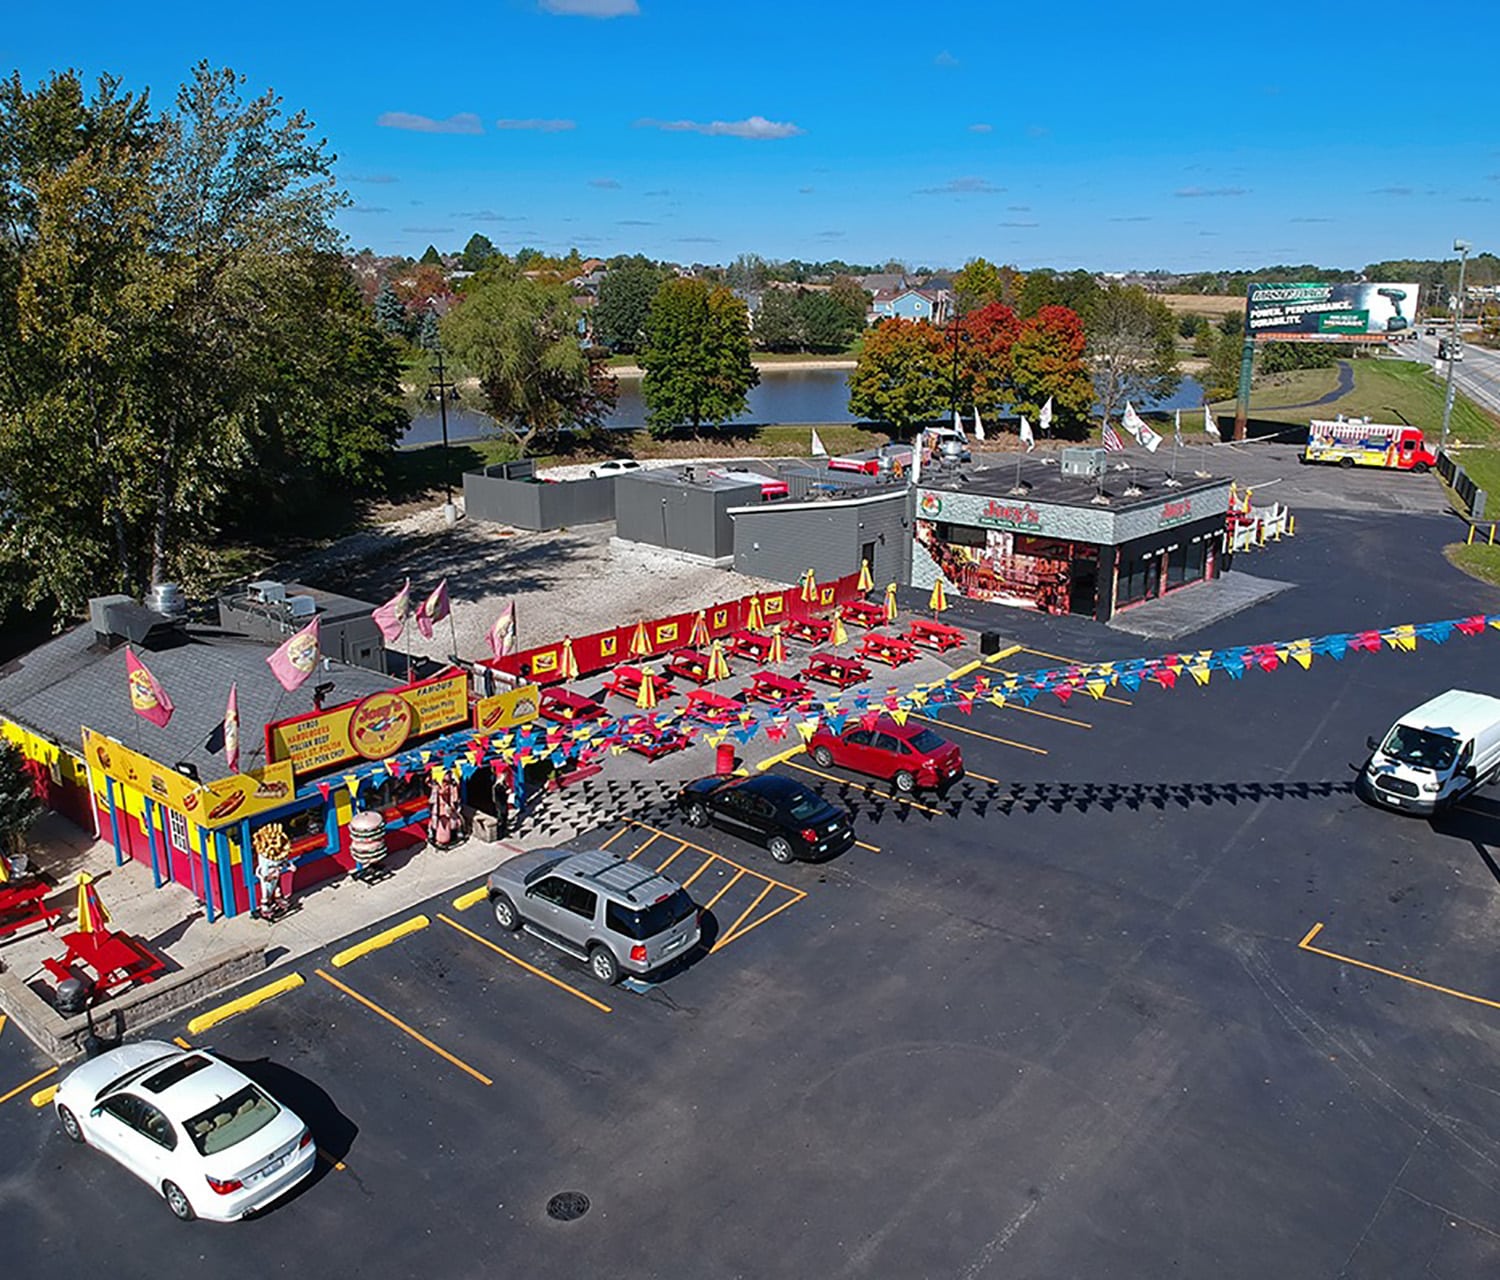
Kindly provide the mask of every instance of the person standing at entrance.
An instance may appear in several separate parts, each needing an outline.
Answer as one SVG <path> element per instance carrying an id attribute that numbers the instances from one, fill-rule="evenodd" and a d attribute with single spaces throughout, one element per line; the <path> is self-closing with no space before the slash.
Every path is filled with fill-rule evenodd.
<path id="1" fill-rule="evenodd" d="M 494 815 L 496 820 L 498 837 L 504 838 L 509 835 L 510 790 L 505 778 L 503 769 L 496 767 L 492 772 L 492 795 Z"/>

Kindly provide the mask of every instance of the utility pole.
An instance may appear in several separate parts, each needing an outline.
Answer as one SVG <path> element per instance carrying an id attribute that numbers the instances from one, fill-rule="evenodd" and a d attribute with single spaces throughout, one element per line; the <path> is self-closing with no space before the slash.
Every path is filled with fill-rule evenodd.
<path id="1" fill-rule="evenodd" d="M 436 363 L 428 367 L 434 379 L 429 385 L 425 397 L 428 402 L 436 401 L 439 407 L 442 435 L 442 467 L 445 496 L 444 514 L 446 523 L 451 526 L 457 523 L 457 510 L 453 500 L 451 485 L 451 471 L 446 407 L 449 399 L 456 401 L 460 398 L 457 385 L 447 379 L 441 346 L 436 346 L 435 351 Z"/>
<path id="2" fill-rule="evenodd" d="M 1461 354 L 1461 324 L 1464 302 L 1466 258 L 1471 246 L 1470 242 L 1462 239 L 1455 239 L 1453 247 L 1460 255 L 1460 265 L 1457 296 L 1453 311 L 1453 335 L 1450 342 L 1444 406 L 1442 419 L 1440 449 L 1445 449 L 1448 441 L 1452 409 L 1455 397 L 1454 375 L 1456 362 Z"/>

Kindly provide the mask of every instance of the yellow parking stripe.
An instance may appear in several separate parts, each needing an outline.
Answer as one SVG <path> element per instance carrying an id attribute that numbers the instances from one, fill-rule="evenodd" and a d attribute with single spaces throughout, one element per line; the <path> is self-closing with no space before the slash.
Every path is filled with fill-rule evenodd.
<path id="1" fill-rule="evenodd" d="M 744 869 L 740 869 L 735 874 L 703 908 L 710 911 L 724 896 L 746 873 Z"/>
<path id="2" fill-rule="evenodd" d="M 706 855 L 711 859 L 716 859 L 758 878 L 769 880 L 792 892 L 802 892 L 795 887 L 775 879 L 763 872 L 747 867 L 712 850 L 687 840 L 688 846 Z M 631 822 L 638 827 L 675 839 L 682 839 L 649 824 L 632 819 Z"/>
<path id="3" fill-rule="evenodd" d="M 790 767 L 800 770 L 821 778 L 838 783 L 847 783 L 851 785 L 859 785 L 853 780 L 839 777 L 805 765 L 791 763 Z M 901 795 L 892 795 L 887 798 L 899 803 L 939 816 L 946 816 L 943 811 L 935 809 Z"/>
<path id="4" fill-rule="evenodd" d="M 54 1066 L 45 1070 L 6 1093 L 0 1096 L 0 1105 L 23 1093 L 28 1089 L 53 1075 L 57 1073 L 58 1067 Z"/>
<path id="5" fill-rule="evenodd" d="M 253 1008 L 288 991 L 301 987 L 305 981 L 299 973 L 293 973 L 231 1000 L 189 1020 L 186 1027 L 190 1033 L 196 1035 L 218 1024 Z"/>
<path id="6" fill-rule="evenodd" d="M 439 1046 L 407 1024 L 372 1001 L 320 969 L 316 969 L 316 974 L 327 982 L 399 1029 L 443 1059 L 456 1066 L 486 1086 L 493 1086 L 493 1080 Z"/>
<path id="7" fill-rule="evenodd" d="M 627 860 L 633 860 L 636 858 L 657 839 L 664 833 L 660 832 L 656 832 L 635 850 L 627 856 Z"/>
<path id="8" fill-rule="evenodd" d="M 618 839 L 631 829 L 628 823 L 624 826 L 600 846 L 601 849 L 607 849 Z"/>
<path id="9" fill-rule="evenodd" d="M 716 952 L 734 938 L 735 932 L 756 909 L 775 886 L 768 882 L 760 893 L 720 938 L 716 942 L 710 952 Z"/>
<path id="10" fill-rule="evenodd" d="M 770 920 L 788 908 L 801 902 L 807 895 L 802 891 L 796 891 L 796 895 L 790 898 L 763 916 L 753 921 L 731 936 L 727 936 L 719 940 L 713 948 L 714 953 L 732 941 L 737 941 L 756 928 Z"/>
<path id="11" fill-rule="evenodd" d="M 464 935 L 499 954 L 527 971 L 606 1013 L 612 1012 L 611 1007 L 580 990 L 525 962 L 483 936 L 468 929 L 440 913 L 438 919 Z"/>
<path id="12" fill-rule="evenodd" d="M 1500 1002 L 1466 993 L 1360 960 L 1311 945 L 1312 941 L 1324 927 L 1323 922 L 1316 923 L 1298 944 L 1299 949 L 1317 954 L 1461 1000 L 1500 1010 Z"/>
<path id="13" fill-rule="evenodd" d="M 681 884 L 684 889 L 688 887 L 708 869 L 718 859 L 717 855 L 710 854 L 700 867 L 695 871 L 691 877 Z"/>
<path id="14" fill-rule="evenodd" d="M 655 869 L 659 875 L 664 872 L 668 866 L 685 851 L 690 847 L 687 841 L 681 841 L 678 848 L 662 863 Z"/>
<path id="15" fill-rule="evenodd" d="M 1062 662 L 1070 666 L 1084 667 L 1094 664 L 1056 654 L 1027 647 L 1023 651 L 1039 657 Z M 1116 703 L 1120 705 L 1131 706 L 1133 702 L 1105 694 L 1102 700 Z M 1009 676 L 1017 673 L 1007 672 Z"/>
<path id="16" fill-rule="evenodd" d="M 1015 748 L 1035 754 L 1044 755 L 1050 754 L 1046 749 L 992 735 L 966 727 L 920 715 L 910 713 L 912 718 L 939 725 L 944 728 Z"/>

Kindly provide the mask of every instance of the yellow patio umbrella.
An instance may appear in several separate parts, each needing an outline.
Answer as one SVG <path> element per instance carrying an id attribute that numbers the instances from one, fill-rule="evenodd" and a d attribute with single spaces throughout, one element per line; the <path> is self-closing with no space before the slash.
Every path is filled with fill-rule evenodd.
<path id="1" fill-rule="evenodd" d="M 580 674 L 570 637 L 565 637 L 560 660 L 560 673 L 563 680 L 567 681 L 576 680 Z"/>
<path id="2" fill-rule="evenodd" d="M 785 663 L 786 657 L 784 641 L 780 624 L 776 624 L 772 631 L 771 642 L 766 661 L 770 665 L 780 665 Z"/>
<path id="3" fill-rule="evenodd" d="M 943 577 L 938 577 L 934 584 L 928 605 L 935 615 L 949 608 L 946 596 Z"/>
<path id="4" fill-rule="evenodd" d="M 689 647 L 700 649 L 708 646 L 710 639 L 705 610 L 699 610 L 695 617 L 689 639 Z"/>
<path id="5" fill-rule="evenodd" d="M 764 626 L 761 603 L 757 595 L 751 595 L 749 602 L 745 624 L 747 630 L 761 630 Z"/>
<path id="6" fill-rule="evenodd" d="M 652 652 L 645 626 L 644 621 L 639 621 L 632 636 L 629 648 L 630 655 L 640 657 L 648 656 Z"/>
<path id="7" fill-rule="evenodd" d="M 3 851 L 0 851 L 0 885 L 7 883 L 11 878 L 8 861 L 4 855 Z"/>
<path id="8" fill-rule="evenodd" d="M 802 575 L 800 597 L 804 602 L 813 603 L 818 600 L 818 589 L 814 570 L 810 568 Z"/>
<path id="9" fill-rule="evenodd" d="M 88 872 L 79 872 L 77 880 L 77 894 L 76 917 L 77 931 L 84 933 L 94 933 L 105 932 L 110 922 L 110 915 L 103 905 L 93 884 L 93 878 Z"/>
<path id="10" fill-rule="evenodd" d="M 731 673 L 720 641 L 714 640 L 710 651 L 706 674 L 707 681 L 712 682 L 728 678 Z"/>
<path id="11" fill-rule="evenodd" d="M 897 584 L 893 582 L 888 585 L 886 590 L 884 608 L 887 623 L 897 621 L 898 612 L 896 596 Z"/>
<path id="12" fill-rule="evenodd" d="M 835 647 L 845 644 L 849 639 L 840 614 L 835 613 L 832 622 L 832 629 L 830 635 L 830 643 Z"/>
<path id="13" fill-rule="evenodd" d="M 651 709 L 657 706 L 657 693 L 655 683 L 655 678 L 649 667 L 643 669 L 641 682 L 636 700 L 637 708 Z"/>
<path id="14" fill-rule="evenodd" d="M 873 588 L 873 577 L 868 560 L 862 558 L 857 585 L 858 592 L 865 593 Z"/>

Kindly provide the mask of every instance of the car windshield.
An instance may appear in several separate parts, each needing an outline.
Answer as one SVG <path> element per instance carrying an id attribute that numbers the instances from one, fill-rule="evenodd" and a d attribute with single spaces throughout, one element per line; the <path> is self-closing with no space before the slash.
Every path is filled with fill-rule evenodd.
<path id="1" fill-rule="evenodd" d="M 280 1107 L 253 1084 L 247 1085 L 188 1121 L 185 1127 L 201 1155 L 210 1156 L 230 1148 L 264 1128 L 280 1113 Z"/>
<path id="2" fill-rule="evenodd" d="M 1391 732 L 1382 748 L 1383 753 L 1409 765 L 1439 772 L 1449 769 L 1456 758 L 1459 744 L 1455 738 L 1406 725 L 1397 725 Z"/>
<path id="3" fill-rule="evenodd" d="M 919 753 L 926 754 L 943 749 L 947 744 L 945 740 L 931 730 L 925 728 L 920 730 L 908 740 L 913 749 Z"/>
<path id="4" fill-rule="evenodd" d="M 696 906 L 686 892 L 681 888 L 644 908 L 635 909 L 611 900 L 607 906 L 607 922 L 610 928 L 636 941 L 643 941 L 656 936 L 689 918 L 696 912 Z"/>

